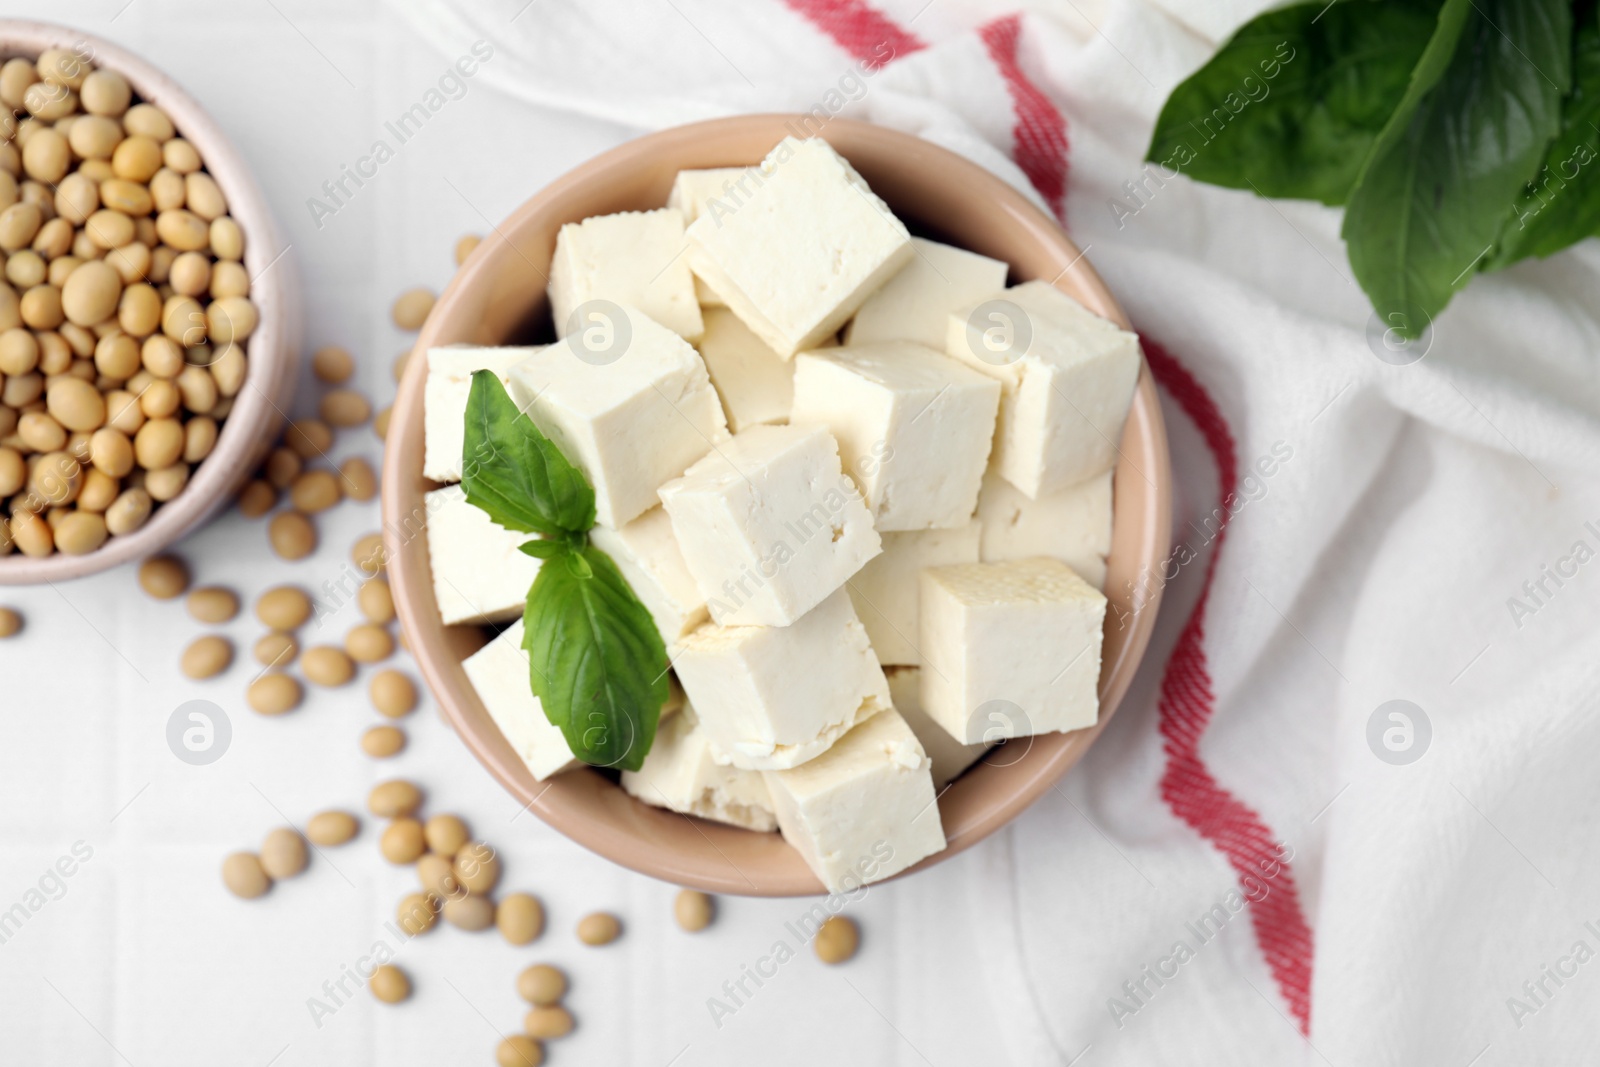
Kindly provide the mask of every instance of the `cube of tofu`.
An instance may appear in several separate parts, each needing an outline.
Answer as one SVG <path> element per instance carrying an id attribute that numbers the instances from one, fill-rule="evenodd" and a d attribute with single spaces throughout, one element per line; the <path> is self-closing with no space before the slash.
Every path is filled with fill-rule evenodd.
<path id="1" fill-rule="evenodd" d="M 995 465 L 1001 475 L 1032 499 L 1058 492 L 1112 469 L 1118 458 L 1123 427 L 1137 383 L 1141 361 L 1138 337 L 1093 313 L 1045 281 L 1033 281 L 1001 292 L 949 316 L 946 352 L 975 369 L 1000 381 L 1004 389 L 995 448 Z"/>
<path id="2" fill-rule="evenodd" d="M 822 139 L 799 140 L 785 138 L 759 166 L 760 180 L 748 197 L 727 213 L 716 211 L 701 215 L 688 229 L 690 266 L 769 346 L 786 358 L 833 335 L 867 298 L 907 263 L 913 255 L 908 231 L 847 162 Z"/>
<path id="3" fill-rule="evenodd" d="M 616 327 L 620 350 L 600 361 L 569 337 L 519 362 L 510 371 L 510 397 L 585 475 L 595 490 L 598 522 L 615 528 L 622 527 L 657 504 L 656 489 L 681 474 L 727 434 L 725 415 L 702 361 L 690 344 L 636 309 L 622 305 Z"/>
<path id="4" fill-rule="evenodd" d="M 922 708 L 920 694 L 920 669 L 915 667 L 896 666 L 885 668 L 894 707 L 914 733 L 930 759 L 933 782 L 936 789 L 940 790 L 982 758 L 996 742 L 988 741 L 972 744 L 966 744 L 953 738 L 945 729 L 933 721 Z"/>
<path id="5" fill-rule="evenodd" d="M 673 666 L 719 761 L 750 770 L 783 769 L 796 766 L 819 755 L 856 724 L 890 706 L 885 678 L 847 595 L 841 589 L 790 626 L 705 626 L 684 639 Z"/>
<path id="6" fill-rule="evenodd" d="M 923 570 L 920 637 L 925 660 L 920 689 L 924 711 L 956 739 L 969 744 L 1009 737 L 1075 730 L 1096 724 L 1098 717 L 1098 685 L 1106 598 L 1063 563 L 1054 559 L 1038 558 L 1006 562 L 967 564 Z"/>
<path id="7" fill-rule="evenodd" d="M 880 662 L 886 665 L 921 665 L 919 628 L 920 574 L 924 568 L 980 561 L 980 522 L 971 519 L 965 526 L 955 529 L 882 533 L 882 553 L 867 563 L 846 585 L 854 605 Z"/>
<path id="8" fill-rule="evenodd" d="M 620 529 L 598 526 L 591 529 L 589 538 L 616 563 L 619 570 L 652 617 L 669 653 L 681 638 L 708 620 L 706 601 L 685 563 L 664 508 L 657 506 Z"/>
<path id="9" fill-rule="evenodd" d="M 1001 261 L 923 238 L 911 237 L 914 255 L 907 265 L 866 300 L 845 328 L 844 342 L 849 345 L 898 340 L 913 341 L 937 350 L 944 349 L 949 315 L 1004 288 L 1009 266 Z"/>
<path id="10" fill-rule="evenodd" d="M 781 358 L 725 307 L 705 310 L 705 332 L 698 343 L 698 349 L 721 399 L 729 426 L 735 433 L 754 425 L 787 422 L 793 402 L 794 363 Z"/>
<path id="11" fill-rule="evenodd" d="M 769 790 L 761 773 L 719 764 L 713 758 L 711 745 L 691 708 L 660 724 L 651 749 L 639 771 L 622 772 L 623 789 L 647 804 L 764 833 L 777 828 Z"/>
<path id="12" fill-rule="evenodd" d="M 980 561 L 997 562 L 1041 556 L 1059 558 L 1097 589 L 1104 590 L 1112 534 L 1113 472 L 1109 471 L 1070 488 L 1030 499 L 991 469 L 985 475 L 978 505 L 978 517 L 982 524 Z"/>
<path id="13" fill-rule="evenodd" d="M 424 389 L 425 436 L 423 477 L 443 483 L 460 481 L 463 461 L 464 419 L 470 393 L 472 374 L 478 370 L 491 370 L 506 384 L 511 366 L 539 350 L 544 346 L 492 347 L 459 344 L 432 348 L 427 351 L 428 371 Z"/>
<path id="14" fill-rule="evenodd" d="M 963 527 L 973 515 L 994 432 L 1001 391 L 999 383 L 935 351 L 912 342 L 887 342 L 809 352 L 796 356 L 794 405 L 789 419 L 794 426 L 824 426 L 838 439 L 842 461 L 861 487 L 879 531 Z"/>
<path id="15" fill-rule="evenodd" d="M 766 773 L 781 833 L 831 892 L 849 891 L 891 876 L 946 848 L 928 756 L 903 718 L 891 708 L 850 731 L 825 753 L 799 768 Z"/>
<path id="16" fill-rule="evenodd" d="M 660 494 L 686 562 L 707 600 L 711 617 L 721 625 L 788 626 L 837 590 L 881 549 L 879 536 L 853 482 L 843 474 L 834 438 L 820 427 L 755 426 L 734 436 L 679 477 L 661 487 Z"/>
<path id="17" fill-rule="evenodd" d="M 522 647 L 523 623 L 519 620 L 461 664 L 484 706 L 503 735 L 536 780 L 540 781 L 578 765 L 560 729 L 549 722 L 531 688 L 529 659 Z"/>
<path id="18" fill-rule="evenodd" d="M 549 295 L 557 337 L 590 327 L 591 321 L 575 322 L 572 313 L 590 301 L 607 301 L 636 308 L 680 336 L 693 341 L 702 333 L 702 319 L 685 251 L 685 218 L 679 210 L 669 208 L 643 212 L 627 212 L 590 218 L 561 226 L 550 270 Z"/>
<path id="19" fill-rule="evenodd" d="M 757 168 L 731 167 L 680 171 L 676 177 L 666 206 L 682 212 L 686 227 L 708 211 L 718 217 L 733 210 L 756 186 L 759 179 L 749 178 L 750 172 Z M 726 302 L 697 275 L 694 280 L 696 296 L 702 308 L 726 307 Z"/>
<path id="20" fill-rule="evenodd" d="M 505 529 L 494 523 L 484 511 L 468 502 L 460 485 L 450 485 L 424 494 L 426 532 L 434 592 L 444 625 L 506 621 L 522 614 L 529 588 L 538 572 L 539 561 L 518 551 L 529 535 Z"/>

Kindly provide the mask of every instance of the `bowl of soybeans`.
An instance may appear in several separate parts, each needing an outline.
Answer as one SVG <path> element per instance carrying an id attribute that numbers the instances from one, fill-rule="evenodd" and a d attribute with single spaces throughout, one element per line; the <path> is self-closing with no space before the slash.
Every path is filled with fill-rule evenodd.
<path id="1" fill-rule="evenodd" d="M 0 19 L 0 585 L 69 579 L 152 554 L 195 528 L 230 500 L 264 455 L 289 406 L 301 335 L 298 287 L 278 228 L 243 160 L 204 110 L 166 75 L 119 47 L 67 27 Z"/>

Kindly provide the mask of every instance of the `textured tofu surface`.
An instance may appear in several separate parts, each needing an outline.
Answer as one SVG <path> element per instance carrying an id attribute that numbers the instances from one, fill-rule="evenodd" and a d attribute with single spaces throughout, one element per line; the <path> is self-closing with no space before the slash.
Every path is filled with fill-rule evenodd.
<path id="1" fill-rule="evenodd" d="M 903 718 L 891 708 L 854 728 L 823 755 L 795 769 L 766 774 L 782 835 L 803 857 L 829 890 L 838 892 L 887 878 L 946 847 L 928 756 Z"/>
<path id="2" fill-rule="evenodd" d="M 679 210 L 669 209 L 598 216 L 561 226 L 550 270 L 549 294 L 557 337 L 564 337 L 575 328 L 588 325 L 572 321 L 573 311 L 589 301 L 602 300 L 635 307 L 686 339 L 695 340 L 702 332 L 702 320 L 691 273 L 685 256 L 685 218 Z"/>
<path id="3" fill-rule="evenodd" d="M 462 666 L 484 706 L 503 735 L 536 780 L 542 780 L 578 765 L 561 731 L 547 720 L 538 697 L 531 691 L 529 659 L 522 648 L 523 624 L 520 619 L 463 662 Z"/>
<path id="4" fill-rule="evenodd" d="M 922 661 L 919 630 L 920 572 L 927 567 L 979 562 L 980 523 L 972 519 L 958 529 L 882 533 L 883 550 L 846 584 L 881 664 L 918 666 Z"/>
<path id="5" fill-rule="evenodd" d="M 1075 300 L 1043 281 L 1034 281 L 999 292 L 949 316 L 945 351 L 969 366 L 1000 381 L 1004 389 L 996 438 L 994 464 L 999 473 L 1030 498 L 1061 491 L 1114 468 L 1141 364 L 1138 337 L 1089 311 Z"/>
<path id="6" fill-rule="evenodd" d="M 853 726 L 889 706 L 889 692 L 880 667 L 847 595 L 840 590 L 789 627 L 705 625 L 683 641 L 675 661 L 678 677 L 719 760 L 745 769 L 777 769 L 797 766 L 818 755 Z"/>
<path id="7" fill-rule="evenodd" d="M 873 292 L 904 266 L 913 255 L 907 230 L 848 163 L 821 139 L 784 139 L 759 166 L 760 181 L 749 195 L 727 212 L 707 211 L 688 228 L 690 266 L 758 336 L 783 357 L 816 345 L 837 330 Z"/>
<path id="8" fill-rule="evenodd" d="M 598 522 L 615 528 L 626 524 L 657 504 L 656 489 L 680 474 L 727 434 L 724 412 L 700 356 L 687 342 L 634 308 L 623 305 L 617 330 L 626 330 L 626 343 L 600 360 L 571 336 L 516 364 L 510 371 L 510 396 L 569 461 L 581 469 L 595 490 Z"/>
<path id="9" fill-rule="evenodd" d="M 424 477 L 440 483 L 459 481 L 461 476 L 465 431 L 464 418 L 470 395 L 472 374 L 478 370 L 492 370 L 506 385 L 510 368 L 544 346 L 488 347 L 469 345 L 452 345 L 429 349 L 427 353 L 428 372 L 424 389 Z"/>
<path id="10" fill-rule="evenodd" d="M 1098 589 L 1105 589 L 1106 559 L 1111 547 L 1113 504 L 1113 472 L 1109 471 L 1067 489 L 1030 499 L 991 469 L 984 478 L 978 506 L 978 517 L 982 524 L 981 561 L 992 562 L 1048 556 L 1062 560 Z"/>
<path id="11" fill-rule="evenodd" d="M 507 530 L 493 522 L 485 512 L 468 502 L 460 485 L 449 485 L 424 495 L 426 533 L 433 586 L 442 621 L 447 625 L 504 621 L 520 616 L 540 562 L 518 550 L 530 535 Z"/>
<path id="12" fill-rule="evenodd" d="M 994 432 L 1001 391 L 999 383 L 938 352 L 913 342 L 897 341 L 808 352 L 796 357 L 792 425 L 823 425 L 839 440 L 842 463 L 861 486 L 879 531 L 960 527 L 972 517 Z"/>
<path id="13" fill-rule="evenodd" d="M 710 308 L 705 313 L 705 331 L 697 346 L 722 401 L 729 427 L 736 433 L 753 425 L 782 423 L 788 420 L 793 401 L 794 363 L 781 358 L 727 308 Z"/>
<path id="14" fill-rule="evenodd" d="M 923 570 L 921 574 L 920 637 L 925 669 L 920 674 L 922 705 L 930 717 L 963 743 L 1078 729 L 1094 725 L 1098 718 L 1098 686 L 1106 598 L 1064 563 L 1047 557 L 994 563 L 963 564 Z"/>
<path id="15" fill-rule="evenodd" d="M 1004 288 L 1009 267 L 1004 262 L 919 237 L 911 237 L 913 256 L 901 270 L 866 300 L 845 328 L 844 341 L 848 345 L 897 340 L 913 341 L 935 349 L 944 349 L 948 315 Z"/>
<path id="16" fill-rule="evenodd" d="M 770 792 L 761 773 L 716 763 L 711 746 L 691 707 L 683 713 L 661 723 L 651 750 L 638 772 L 623 772 L 621 780 L 625 790 L 647 804 L 757 831 L 772 831 L 777 827 Z"/>
<path id="17" fill-rule="evenodd" d="M 711 618 L 724 625 L 788 626 L 816 606 L 880 551 L 880 540 L 864 503 L 842 470 L 833 437 L 821 427 L 755 426 L 732 437 L 678 478 L 661 487 L 660 493 L 686 561 L 708 603 Z"/>
<path id="18" fill-rule="evenodd" d="M 618 530 L 596 525 L 590 532 L 590 540 L 616 563 L 624 578 L 650 613 L 667 648 L 671 650 L 683 636 L 708 620 L 705 598 L 688 570 L 664 509 L 658 505 Z"/>
<path id="19" fill-rule="evenodd" d="M 941 789 L 981 759 L 997 741 L 992 739 L 970 744 L 959 741 L 927 715 L 921 704 L 920 691 L 920 671 L 917 667 L 896 666 L 885 669 L 894 707 L 914 733 L 930 759 L 933 782 L 936 789 Z"/>

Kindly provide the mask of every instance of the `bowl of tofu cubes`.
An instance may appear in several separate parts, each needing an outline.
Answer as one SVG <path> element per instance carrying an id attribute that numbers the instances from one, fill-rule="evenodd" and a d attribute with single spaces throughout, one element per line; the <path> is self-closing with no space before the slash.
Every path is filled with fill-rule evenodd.
<path id="1" fill-rule="evenodd" d="M 534 196 L 480 244 L 431 313 L 393 409 L 383 483 L 388 573 L 407 641 L 445 715 L 482 764 L 518 799 L 553 827 L 620 864 L 680 885 L 751 896 L 841 893 L 930 866 L 993 833 L 1049 788 L 1087 751 L 1127 690 L 1155 623 L 1169 546 L 1170 470 L 1160 407 L 1139 343 L 1109 292 L 1059 227 L 1010 186 L 973 164 L 919 138 L 852 121 L 756 114 L 657 132 L 596 158 Z M 553 620 L 554 589 L 579 589 L 578 572 L 599 595 Z M 520 526 L 496 510 L 520 493 L 534 502 Z M 577 719 L 625 742 L 607 749 Z"/>

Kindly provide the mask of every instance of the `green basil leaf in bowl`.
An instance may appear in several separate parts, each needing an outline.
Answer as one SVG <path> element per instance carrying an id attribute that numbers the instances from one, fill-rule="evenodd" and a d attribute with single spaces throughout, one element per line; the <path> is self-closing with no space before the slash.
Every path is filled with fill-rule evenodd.
<path id="1" fill-rule="evenodd" d="M 462 487 L 468 501 L 486 512 L 495 523 L 514 531 L 555 536 L 568 531 L 584 531 L 595 524 L 595 494 L 584 476 L 511 400 L 497 375 L 482 369 L 473 374 L 465 420 Z"/>

